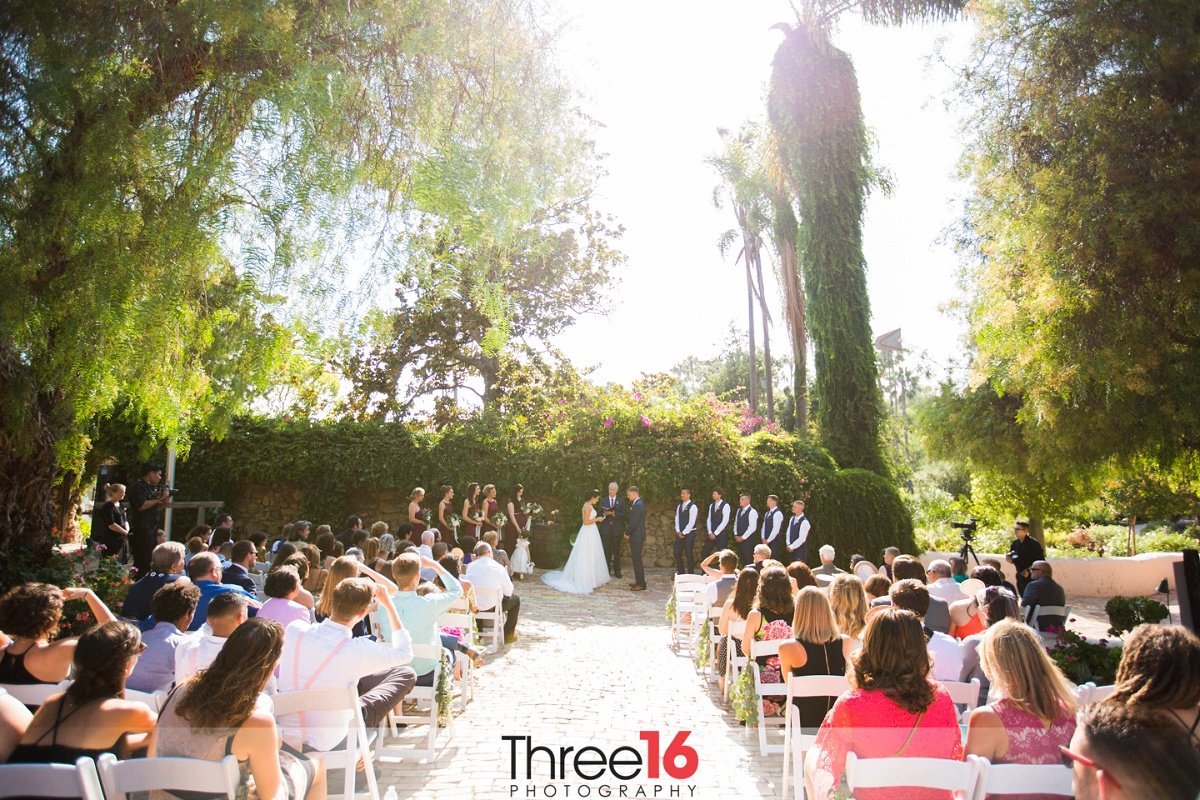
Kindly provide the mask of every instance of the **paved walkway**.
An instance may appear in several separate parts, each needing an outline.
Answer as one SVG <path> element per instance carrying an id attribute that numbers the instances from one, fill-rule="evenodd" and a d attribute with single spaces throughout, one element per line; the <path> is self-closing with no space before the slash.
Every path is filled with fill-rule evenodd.
<path id="1" fill-rule="evenodd" d="M 654 784 L 662 786 L 659 797 L 752 798 L 779 796 L 781 757 L 759 758 L 756 740 L 723 710 L 716 686 L 697 677 L 689 658 L 673 653 L 663 612 L 672 578 L 668 570 L 649 570 L 649 592 L 630 593 L 627 580 L 614 580 L 588 597 L 576 597 L 552 591 L 537 578 L 517 584 L 522 603 L 518 642 L 505 648 L 477 672 L 480 690 L 465 712 L 456 718 L 453 736 L 442 733 L 439 756 L 433 765 L 408 761 L 381 766 L 381 793 L 395 785 L 400 798 L 451 800 L 458 798 L 575 797 L 580 786 L 587 785 L 598 798 L 601 783 L 613 787 L 611 797 L 620 797 L 617 780 L 582 781 L 569 773 L 570 795 L 562 782 L 549 782 L 547 761 L 540 755 L 534 764 L 534 783 L 520 782 L 516 794 L 509 776 L 509 744 L 501 736 L 531 736 L 534 745 L 583 747 L 592 744 L 608 752 L 622 745 L 646 752 L 638 731 L 660 730 L 664 747 L 677 730 L 693 731 L 686 743 L 697 749 L 700 765 L 694 778 L 679 783 L 663 778 L 629 782 L 626 797 L 633 797 L 639 782 L 651 798 Z M 523 750 L 519 751 L 520 778 L 524 778 Z M 549 796 L 544 789 L 557 783 L 557 793 Z M 537 795 L 526 794 L 526 786 L 537 785 Z"/>

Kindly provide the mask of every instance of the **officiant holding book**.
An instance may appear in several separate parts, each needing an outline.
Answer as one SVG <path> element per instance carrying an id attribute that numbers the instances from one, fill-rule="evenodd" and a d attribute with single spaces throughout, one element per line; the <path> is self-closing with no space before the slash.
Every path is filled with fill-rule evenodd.
<path id="1" fill-rule="evenodd" d="M 599 528 L 606 562 L 613 577 L 621 578 L 620 556 L 623 537 L 624 523 L 627 507 L 624 499 L 619 496 L 617 482 L 609 483 L 607 494 L 601 497 L 597 505 L 600 516 Z"/>

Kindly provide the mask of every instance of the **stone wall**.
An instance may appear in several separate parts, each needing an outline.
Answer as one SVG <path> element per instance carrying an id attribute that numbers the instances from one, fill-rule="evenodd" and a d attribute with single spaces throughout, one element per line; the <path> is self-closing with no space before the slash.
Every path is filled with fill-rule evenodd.
<path id="1" fill-rule="evenodd" d="M 1148 553 L 1130 557 L 1064 559 L 1049 558 L 1054 580 L 1063 586 L 1069 603 L 1072 596 L 1082 597 L 1145 596 L 1154 593 L 1163 578 L 1168 581 L 1172 594 L 1176 592 L 1173 564 L 1182 559 L 1182 553 Z M 1015 569 L 1005 561 L 1004 556 L 980 553 L 981 558 L 991 557 L 1001 561 L 1005 575 L 1009 580 L 1015 581 Z M 930 553 L 921 554 L 921 561 L 926 564 L 937 558 L 947 558 L 958 553 Z"/>

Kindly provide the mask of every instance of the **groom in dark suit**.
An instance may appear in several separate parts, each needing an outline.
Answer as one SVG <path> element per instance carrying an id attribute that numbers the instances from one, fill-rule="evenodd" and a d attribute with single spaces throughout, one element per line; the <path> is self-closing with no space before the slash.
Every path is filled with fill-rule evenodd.
<path id="1" fill-rule="evenodd" d="M 630 585 L 631 591 L 643 591 L 647 589 L 644 572 L 642 553 L 646 538 L 646 508 L 644 503 L 641 499 L 638 487 L 632 485 L 627 489 L 628 511 L 624 524 L 624 539 L 629 541 L 635 578 L 635 582 Z"/>
<path id="2" fill-rule="evenodd" d="M 619 496 L 617 483 L 613 482 L 608 485 L 608 493 L 599 500 L 598 509 L 601 519 L 599 527 L 606 563 L 612 576 L 618 578 L 622 578 L 620 558 L 624 517 L 626 513 L 626 505 L 624 499 Z"/>

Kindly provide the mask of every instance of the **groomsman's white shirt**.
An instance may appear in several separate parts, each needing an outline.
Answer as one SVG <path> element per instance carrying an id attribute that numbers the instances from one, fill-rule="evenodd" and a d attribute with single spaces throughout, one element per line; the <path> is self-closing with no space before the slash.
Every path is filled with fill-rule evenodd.
<path id="1" fill-rule="evenodd" d="M 731 511 L 731 505 L 726 502 L 720 510 L 720 521 L 715 530 L 710 530 L 709 534 L 711 538 L 715 538 L 721 534 L 729 523 Z M 718 504 L 714 503 L 709 506 L 709 513 L 707 519 L 711 521 L 712 515 L 712 508 Z"/>
<path id="2" fill-rule="evenodd" d="M 788 551 L 795 551 L 805 544 L 810 531 L 811 525 L 806 516 L 801 522 L 798 529 L 795 541 L 788 545 Z M 788 523 L 788 530 L 790 531 L 791 524 L 799 517 L 793 515 Z"/>
<path id="3" fill-rule="evenodd" d="M 777 507 L 776 508 L 767 510 L 763 517 L 762 529 L 760 532 L 761 543 L 765 544 L 771 544 L 780 534 L 784 528 L 783 521 L 783 511 Z M 768 525 L 772 526 L 772 532 L 768 534 Z"/>
<path id="4" fill-rule="evenodd" d="M 754 534 L 758 529 L 759 513 L 752 505 L 745 508 L 744 510 L 748 518 L 748 524 L 744 536 L 747 538 Z M 739 535 L 738 533 L 736 521 L 735 521 L 733 533 L 735 538 Z M 740 506 L 738 510 L 739 515 L 743 510 Z"/>
<path id="5" fill-rule="evenodd" d="M 697 519 L 698 511 L 698 507 L 693 501 L 688 501 L 690 505 L 688 512 L 688 520 L 683 530 L 679 529 L 679 511 L 684 508 L 684 504 L 680 502 L 675 517 L 675 531 L 677 534 L 682 533 L 686 535 L 694 531 Z"/>

